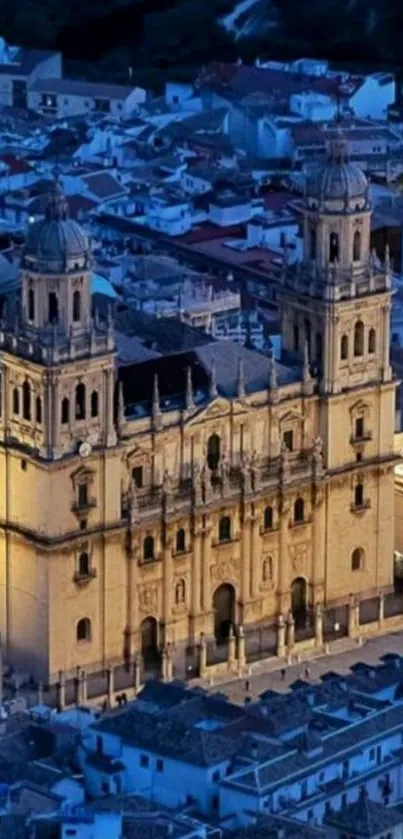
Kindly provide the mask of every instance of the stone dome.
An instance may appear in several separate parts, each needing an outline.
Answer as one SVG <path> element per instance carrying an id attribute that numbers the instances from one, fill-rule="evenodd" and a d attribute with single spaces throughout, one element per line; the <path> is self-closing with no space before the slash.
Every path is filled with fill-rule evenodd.
<path id="1" fill-rule="evenodd" d="M 87 267 L 90 260 L 90 246 L 89 239 L 80 225 L 68 216 L 68 207 L 66 199 L 57 180 L 53 186 L 46 209 L 44 219 L 34 223 L 29 227 L 23 252 L 23 257 L 30 265 L 34 261 L 43 268 L 47 268 L 55 272 Z"/>
<path id="2" fill-rule="evenodd" d="M 331 143 L 329 156 L 326 162 L 316 165 L 308 176 L 305 195 L 308 202 L 312 200 L 318 203 L 320 207 L 329 203 L 342 201 L 344 206 L 348 206 L 358 200 L 362 204 L 363 198 L 365 202 L 364 207 L 369 201 L 369 183 L 363 171 L 359 166 L 348 159 L 347 144 L 342 134 L 338 132 L 335 138 Z"/>

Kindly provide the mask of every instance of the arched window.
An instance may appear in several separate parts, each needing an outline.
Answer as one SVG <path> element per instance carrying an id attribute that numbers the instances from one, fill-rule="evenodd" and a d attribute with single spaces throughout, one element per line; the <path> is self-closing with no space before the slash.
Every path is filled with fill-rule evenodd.
<path id="1" fill-rule="evenodd" d="M 361 548 L 356 548 L 353 552 L 351 558 L 351 565 L 352 571 L 356 571 L 362 569 L 364 565 L 364 550 Z"/>
<path id="2" fill-rule="evenodd" d="M 331 231 L 329 241 L 329 260 L 333 263 L 339 259 L 339 237 L 337 233 Z"/>
<path id="3" fill-rule="evenodd" d="M 89 618 L 81 618 L 77 624 L 76 631 L 76 638 L 77 642 L 84 641 L 91 641 L 91 622 Z"/>
<path id="4" fill-rule="evenodd" d="M 144 539 L 143 544 L 143 558 L 146 562 L 154 559 L 154 538 L 150 535 Z"/>
<path id="5" fill-rule="evenodd" d="M 341 338 L 340 349 L 340 354 L 341 360 L 347 360 L 348 358 L 348 336 L 344 334 Z"/>
<path id="6" fill-rule="evenodd" d="M 90 567 L 89 556 L 87 552 L 82 552 L 79 556 L 78 568 L 80 576 L 88 576 Z"/>
<path id="7" fill-rule="evenodd" d="M 376 334 L 375 329 L 371 328 L 369 331 L 368 342 L 368 352 L 371 354 L 375 353 L 376 349 Z"/>
<path id="8" fill-rule="evenodd" d="M 207 463 L 209 468 L 213 471 L 217 469 L 220 459 L 220 446 L 221 448 L 220 437 L 216 434 L 214 434 L 209 437 L 207 445 Z"/>
<path id="9" fill-rule="evenodd" d="M 76 290 L 73 295 L 73 322 L 79 322 L 81 318 L 81 296 L 80 292 Z"/>
<path id="10" fill-rule="evenodd" d="M 354 331 L 354 356 L 358 357 L 364 355 L 364 325 L 362 321 L 357 321 Z"/>
<path id="11" fill-rule="evenodd" d="M 27 420 L 31 420 L 31 389 L 30 385 L 28 381 L 24 381 L 22 388 L 22 409 L 23 419 Z"/>
<path id="12" fill-rule="evenodd" d="M 75 416 L 76 420 L 80 420 L 85 419 L 86 413 L 86 391 L 84 383 L 79 383 L 76 387 L 75 412 Z"/>
<path id="13" fill-rule="evenodd" d="M 355 487 L 354 494 L 354 502 L 356 507 L 362 507 L 364 503 L 364 487 L 362 483 L 358 483 Z"/>
<path id="14" fill-rule="evenodd" d="M 18 415 L 20 411 L 20 403 L 19 392 L 18 388 L 14 388 L 13 391 L 13 414 Z"/>
<path id="15" fill-rule="evenodd" d="M 354 234 L 353 241 L 353 261 L 359 261 L 361 258 L 361 234 L 357 229 Z"/>
<path id="16" fill-rule="evenodd" d="M 91 417 L 95 418 L 96 417 L 98 416 L 99 409 L 99 405 L 98 392 L 94 390 L 91 394 Z"/>
<path id="17" fill-rule="evenodd" d="M 273 527 L 273 508 L 270 506 L 265 508 L 264 513 L 264 529 L 267 530 L 271 530 Z"/>
<path id="18" fill-rule="evenodd" d="M 294 522 L 296 523 L 300 523 L 304 521 L 304 503 L 303 499 L 300 497 L 296 499 L 294 506 Z"/>
<path id="19" fill-rule="evenodd" d="M 43 423 L 42 422 L 42 402 L 40 397 L 38 396 L 36 399 L 36 422 L 39 424 Z"/>
<path id="20" fill-rule="evenodd" d="M 311 227 L 310 232 L 310 259 L 313 259 L 312 260 L 316 258 L 316 250 L 317 244 L 316 229 Z"/>
<path id="21" fill-rule="evenodd" d="M 35 317 L 35 296 L 34 291 L 31 287 L 28 291 L 28 318 L 30 321 L 34 321 Z"/>
<path id="22" fill-rule="evenodd" d="M 182 578 L 177 584 L 175 588 L 175 602 L 177 605 L 185 602 L 185 598 L 186 590 L 185 582 Z"/>
<path id="23" fill-rule="evenodd" d="M 48 296 L 48 319 L 49 323 L 53 324 L 57 324 L 59 319 L 58 299 L 55 292 L 50 292 Z"/>
<path id="24" fill-rule="evenodd" d="M 262 582 L 266 582 L 272 579 L 273 575 L 273 566 L 272 557 L 268 557 L 263 561 L 262 570 Z"/>
<path id="25" fill-rule="evenodd" d="M 220 519 L 219 524 L 219 541 L 227 541 L 231 539 L 231 521 L 229 516 L 225 516 Z"/>
<path id="26" fill-rule="evenodd" d="M 299 328 L 297 324 L 294 324 L 293 329 L 293 349 L 296 353 L 299 349 Z"/>
<path id="27" fill-rule="evenodd" d="M 61 423 L 66 425 L 69 421 L 69 400 L 66 396 L 62 401 L 61 406 Z"/>
<path id="28" fill-rule="evenodd" d="M 179 553 L 183 553 L 185 550 L 185 530 L 182 528 L 177 531 L 176 536 L 176 552 Z"/>

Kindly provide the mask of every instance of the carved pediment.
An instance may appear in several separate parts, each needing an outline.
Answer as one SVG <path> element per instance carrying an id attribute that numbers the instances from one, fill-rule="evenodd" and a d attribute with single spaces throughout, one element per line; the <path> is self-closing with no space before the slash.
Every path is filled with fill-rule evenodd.
<path id="1" fill-rule="evenodd" d="M 211 419 L 214 419 L 228 415 L 231 409 L 231 405 L 230 401 L 221 397 L 219 397 L 205 407 L 204 407 L 198 411 L 185 423 L 186 427 L 198 424 Z"/>
<path id="2" fill-rule="evenodd" d="M 136 445 L 130 449 L 126 454 L 126 460 L 129 467 L 134 461 L 141 459 L 143 460 L 145 459 L 150 460 L 150 452 L 144 449 L 140 445 Z"/>
<path id="3" fill-rule="evenodd" d="M 359 399 L 349 408 L 350 414 L 353 416 L 358 414 L 363 415 L 368 415 L 370 410 L 370 406 L 365 402 L 361 399 Z"/>
<path id="4" fill-rule="evenodd" d="M 71 478 L 74 483 L 81 483 L 86 482 L 92 479 L 94 475 L 94 470 L 91 469 L 85 466 L 81 466 L 72 473 Z"/>
<path id="5" fill-rule="evenodd" d="M 300 413 L 294 410 L 290 410 L 282 415 L 279 419 L 280 425 L 291 423 L 299 422 L 300 423 L 304 421 L 304 416 Z"/>

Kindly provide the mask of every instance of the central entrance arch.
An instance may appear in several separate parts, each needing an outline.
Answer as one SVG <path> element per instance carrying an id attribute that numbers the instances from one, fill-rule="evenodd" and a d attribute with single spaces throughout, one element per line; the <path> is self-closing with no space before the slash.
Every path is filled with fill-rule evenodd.
<path id="1" fill-rule="evenodd" d="M 229 584 L 222 584 L 216 590 L 213 596 L 214 624 L 214 632 L 216 640 L 219 643 L 224 641 L 228 638 L 231 626 L 235 624 L 235 590 L 233 586 Z"/>
<path id="2" fill-rule="evenodd" d="M 141 635 L 141 651 L 143 663 L 145 669 L 152 669 L 158 665 L 159 658 L 158 643 L 158 627 L 156 619 L 152 617 L 149 617 L 142 621 L 140 629 Z"/>
<path id="3" fill-rule="evenodd" d="M 295 623 L 298 626 L 304 625 L 307 615 L 307 584 L 305 578 L 299 577 L 294 579 L 291 586 L 291 608 Z"/>

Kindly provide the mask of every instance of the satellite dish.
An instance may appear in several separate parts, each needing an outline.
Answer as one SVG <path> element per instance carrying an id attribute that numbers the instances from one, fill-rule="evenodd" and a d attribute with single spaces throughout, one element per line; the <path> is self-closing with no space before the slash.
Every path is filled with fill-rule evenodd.
<path id="1" fill-rule="evenodd" d="M 84 458 L 89 457 L 92 451 L 92 448 L 89 442 L 83 442 L 79 444 L 78 451 L 80 457 Z"/>

